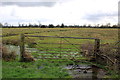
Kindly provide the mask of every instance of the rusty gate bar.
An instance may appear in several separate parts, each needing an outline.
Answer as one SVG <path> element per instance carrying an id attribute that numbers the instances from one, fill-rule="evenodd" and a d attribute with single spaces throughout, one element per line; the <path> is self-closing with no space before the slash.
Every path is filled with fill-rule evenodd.
<path id="1" fill-rule="evenodd" d="M 98 38 L 86 38 L 74 37 L 64 37 L 52 36 L 44 36 L 32 35 L 25 35 L 25 37 L 45 37 L 58 38 L 67 38 L 80 39 L 94 39 L 94 40 Z"/>

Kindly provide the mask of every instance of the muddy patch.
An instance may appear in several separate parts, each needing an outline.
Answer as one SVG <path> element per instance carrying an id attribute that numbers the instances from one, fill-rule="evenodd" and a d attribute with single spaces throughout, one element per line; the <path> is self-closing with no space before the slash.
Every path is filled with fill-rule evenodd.
<path id="1" fill-rule="evenodd" d="M 63 68 L 67 69 L 69 74 L 74 78 L 93 78 L 93 74 L 94 76 L 93 71 L 93 67 L 90 65 L 84 64 L 81 64 L 77 65 L 69 65 Z M 106 71 L 102 69 L 98 69 L 97 76 L 97 78 L 104 78 L 106 75 Z"/>

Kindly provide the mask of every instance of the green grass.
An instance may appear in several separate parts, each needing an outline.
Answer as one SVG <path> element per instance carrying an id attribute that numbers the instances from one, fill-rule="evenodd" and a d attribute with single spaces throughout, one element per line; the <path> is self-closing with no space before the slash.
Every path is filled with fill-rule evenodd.
<path id="1" fill-rule="evenodd" d="M 37 60 L 39 61 L 27 63 L 15 61 L 11 62 L 7 62 L 3 61 L 3 64 L 2 75 L 3 73 L 2 77 L 5 78 L 69 78 L 71 77 L 67 72 L 66 70 L 62 68 L 62 64 L 63 66 L 64 64 L 65 63 L 59 64 L 59 62 L 57 62 L 53 63 L 46 60 Z M 38 68 L 39 66 L 39 70 Z"/>
<path id="2" fill-rule="evenodd" d="M 28 35 L 33 35 L 49 36 L 62 36 L 73 37 L 77 37 L 92 38 L 90 37 L 95 38 L 99 38 L 101 41 L 101 43 L 115 43 L 118 39 L 118 29 L 110 28 L 101 29 L 99 28 L 3 28 L 2 31 L 2 35 L 17 34 L 26 33 L 33 33 Z M 30 41 L 34 42 L 33 41 L 37 42 L 35 41 L 42 42 L 60 42 L 61 39 L 49 38 L 32 38 L 28 37 L 30 38 L 26 38 L 26 42 L 32 42 Z M 19 35 L 17 38 L 17 36 L 15 37 L 8 37 L 10 38 L 3 37 L 3 42 L 6 43 L 9 41 L 9 43 L 12 42 L 10 43 L 14 43 L 15 40 L 19 40 Z M 94 41 L 88 40 L 67 39 L 69 41 L 75 43 L 84 43 L 88 41 L 92 42 Z M 62 38 L 63 43 L 65 43 L 67 42 L 63 39 Z M 25 34 L 27 35 L 29 34 Z M 40 33 L 37 33 L 38 32 Z"/>

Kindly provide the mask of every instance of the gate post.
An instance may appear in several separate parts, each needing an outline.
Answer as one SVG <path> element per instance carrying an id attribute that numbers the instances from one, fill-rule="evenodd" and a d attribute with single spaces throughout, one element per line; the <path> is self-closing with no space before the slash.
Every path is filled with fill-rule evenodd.
<path id="1" fill-rule="evenodd" d="M 25 48 L 24 43 L 24 37 L 25 39 L 24 34 L 21 34 L 20 37 L 20 60 L 21 62 L 24 61 Z"/>
<path id="2" fill-rule="evenodd" d="M 93 55 L 95 59 L 96 62 L 99 62 L 98 55 L 100 51 L 100 39 L 95 39 L 95 43 L 94 50 L 94 55 Z"/>
<path id="3" fill-rule="evenodd" d="M 98 78 L 97 74 L 98 76 L 98 70 L 99 70 L 97 66 L 93 65 L 92 66 L 92 80 L 97 80 Z"/>
<path id="4" fill-rule="evenodd" d="M 99 62 L 98 53 L 99 55 L 100 47 L 100 39 L 95 39 L 94 52 L 93 58 L 94 57 L 92 60 L 92 62 L 96 62 L 95 63 Z M 92 80 L 96 80 L 97 78 L 98 71 L 98 67 L 94 65 L 92 65 Z"/>

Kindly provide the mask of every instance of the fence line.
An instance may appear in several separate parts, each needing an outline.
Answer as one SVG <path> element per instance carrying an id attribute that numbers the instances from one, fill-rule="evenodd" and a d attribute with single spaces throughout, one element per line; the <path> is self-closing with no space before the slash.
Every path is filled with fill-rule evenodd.
<path id="1" fill-rule="evenodd" d="M 20 46 L 21 50 L 21 55 L 25 55 L 24 54 L 23 52 L 25 51 L 24 47 L 24 39 L 26 37 L 41 37 L 54 38 L 63 38 L 76 39 L 90 39 L 95 40 L 95 45 L 94 48 L 95 46 L 94 51 L 94 55 L 95 61 L 97 57 L 96 54 L 99 53 L 100 49 L 99 51 L 100 43 L 100 39 L 94 38 L 87 38 L 73 37 L 66 37 L 52 36 L 45 36 L 31 35 L 27 35 L 21 34 L 21 41 L 22 41 Z M 24 51 L 22 51 L 23 49 Z M 73 45 L 73 44 L 72 43 L 72 45 Z M 77 49 L 77 48 L 76 47 L 76 49 Z M 22 57 L 21 56 L 21 58 L 22 58 Z M 23 37 L 24 37 L 24 38 L 23 38 Z"/>
<path id="2" fill-rule="evenodd" d="M 97 60 L 99 56 L 103 57 L 110 61 L 111 63 L 115 63 L 115 62 L 111 60 L 108 56 L 104 55 L 100 55 L 100 39 L 94 38 L 87 38 L 73 37 L 66 37 L 52 36 L 45 36 L 31 35 L 27 35 L 21 34 L 21 48 L 20 46 L 21 50 L 21 55 L 25 54 L 23 53 L 24 51 L 22 50 L 26 50 L 24 48 L 24 38 L 27 37 L 41 37 L 54 38 L 63 38 L 76 39 L 90 39 L 95 40 L 94 51 L 94 56 L 93 54 L 94 58 L 93 61 L 98 62 L 100 61 L 98 60 Z M 61 43 L 45 43 L 46 44 L 63 44 Z M 79 44 L 74 44 L 77 45 L 81 45 Z M 40 44 L 44 44 L 44 43 L 40 43 Z M 72 45 L 74 45 L 73 43 Z M 65 44 L 65 43 L 64 42 L 64 44 Z"/>
<path id="3" fill-rule="evenodd" d="M 32 35 L 25 35 L 25 37 L 44 37 L 57 38 L 65 38 L 78 39 L 93 39 L 94 40 L 98 38 L 86 38 L 74 37 L 64 37 L 52 36 L 44 36 Z"/>
<path id="4" fill-rule="evenodd" d="M 31 35 L 27 35 L 21 34 L 21 42 L 20 46 L 21 50 L 20 48 L 21 56 L 21 61 L 25 60 L 24 59 L 24 55 L 23 57 L 25 49 L 23 48 L 25 48 L 24 45 L 24 41 L 25 37 L 41 37 L 54 38 L 63 38 L 76 39 L 90 39 L 95 40 L 94 51 L 94 55 L 92 56 L 94 56 L 92 60 L 94 62 L 98 62 L 100 63 L 103 62 L 99 60 L 102 60 L 98 58 L 100 57 L 98 56 L 103 57 L 108 61 L 114 64 L 112 66 L 114 67 L 114 71 L 116 71 L 116 69 L 115 65 L 116 65 L 114 61 L 111 60 L 108 56 L 104 55 L 100 55 L 100 39 L 94 38 L 87 38 L 73 37 L 66 37 L 52 36 L 45 36 Z M 97 78 L 97 70 L 98 70 L 93 64 L 93 76 L 91 77 L 96 78 Z M 63 58 L 58 56 L 56 57 L 49 58 L 47 57 L 48 58 L 44 57 L 40 58 L 41 59 L 66 59 L 65 57 Z M 76 60 L 74 57 L 73 58 L 66 58 L 71 60 Z M 92 59 L 88 58 L 86 59 L 81 59 L 84 60 L 90 60 Z M 106 62 L 109 64 L 111 63 Z M 71 54 L 66 54 L 69 55 Z M 64 55 L 66 55 L 65 53 Z M 79 60 L 78 58 L 77 60 Z M 110 65 L 109 67 L 111 67 Z M 61 57 L 61 54 L 60 55 Z"/>
<path id="5" fill-rule="evenodd" d="M 69 44 L 74 45 L 81 45 L 83 44 L 78 44 L 66 43 L 38 43 L 41 44 L 60 44 L 71 45 Z"/>

